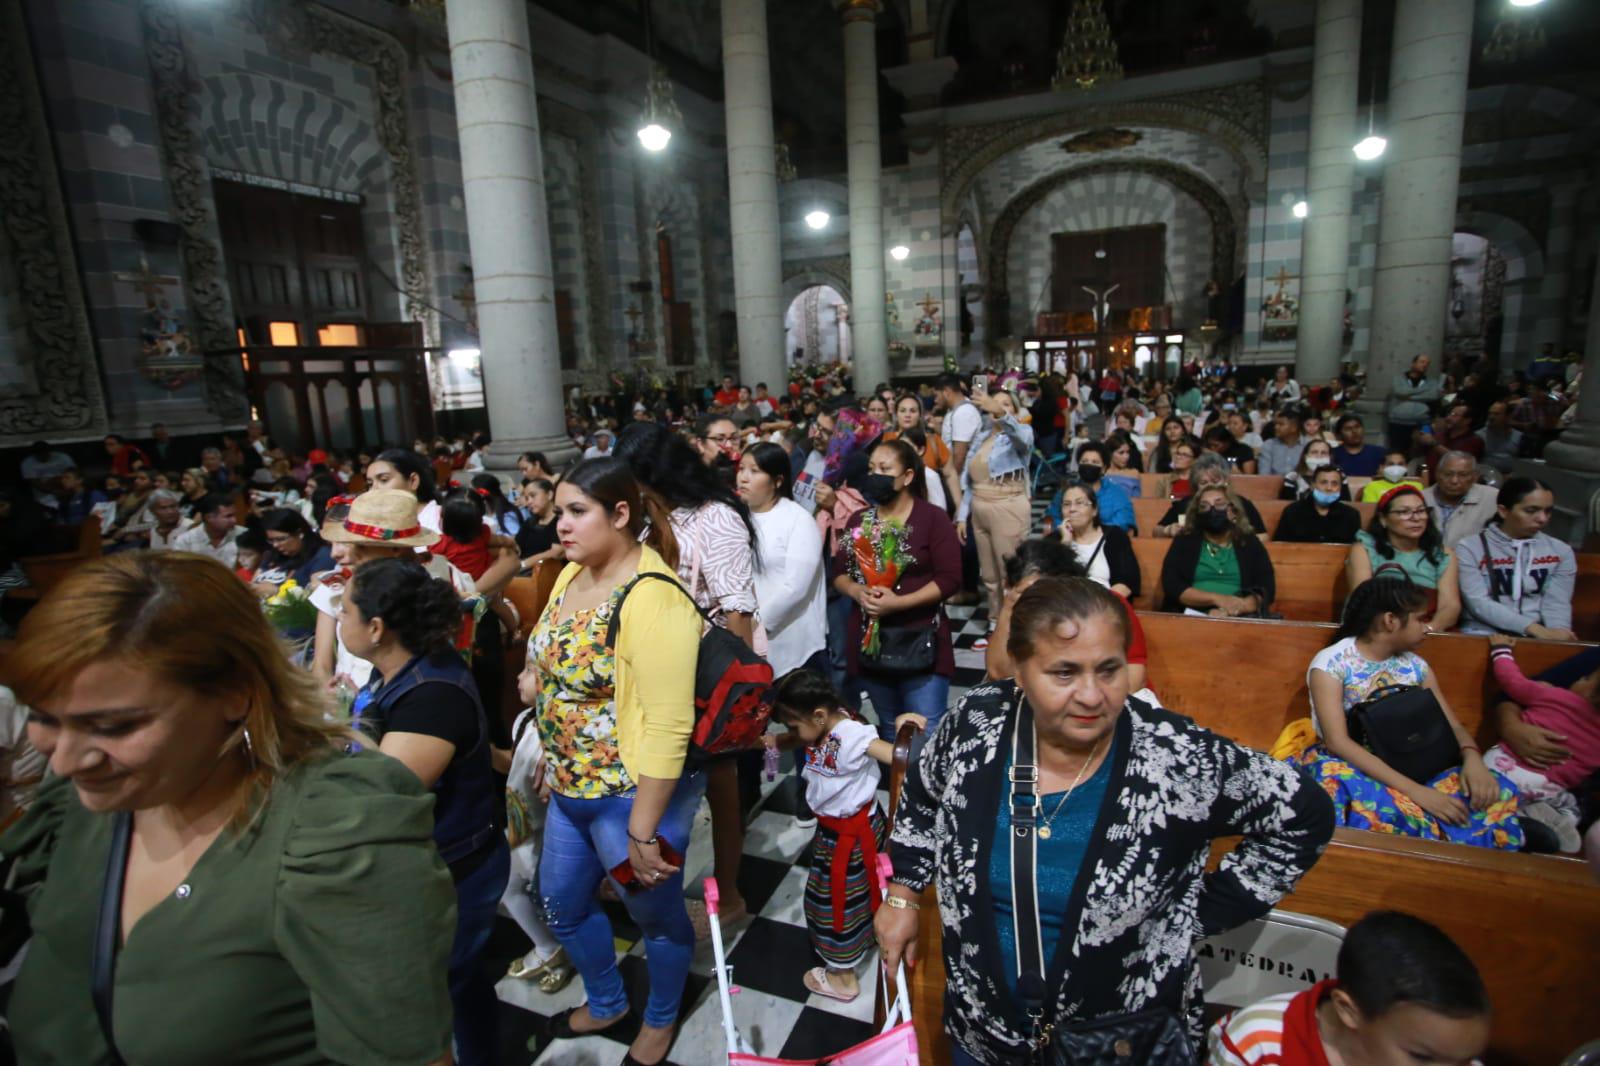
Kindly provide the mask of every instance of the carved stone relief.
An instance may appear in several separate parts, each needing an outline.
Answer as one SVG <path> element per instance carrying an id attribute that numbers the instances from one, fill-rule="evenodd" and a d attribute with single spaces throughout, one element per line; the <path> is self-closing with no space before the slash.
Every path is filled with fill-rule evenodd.
<path id="1" fill-rule="evenodd" d="M 537 103 L 541 129 L 567 137 L 576 144 L 580 187 L 577 191 L 580 213 L 588 319 L 588 331 L 593 358 L 600 370 L 609 369 L 611 362 L 608 346 L 609 292 L 605 283 L 603 234 L 596 203 L 599 186 L 599 168 L 596 146 L 600 133 L 592 116 L 569 106 L 541 97 Z"/>
<path id="2" fill-rule="evenodd" d="M 19 1 L 7 0 L 0 4 L 0 222 L 7 238 L 0 245 L 12 258 L 16 287 L 12 321 L 25 340 L 21 350 L 28 384 L 0 395 L 0 438 L 11 437 L 16 444 L 32 438 L 59 435 L 93 436 L 107 427 L 93 343 L 43 104 Z"/>
<path id="3" fill-rule="evenodd" d="M 948 232 L 958 219 L 961 200 L 972 183 L 986 167 L 1014 149 L 1071 132 L 1107 127 L 1153 126 L 1187 130 L 1213 137 L 1239 159 L 1251 181 L 1265 181 L 1269 120 L 1269 98 L 1261 81 L 1249 81 L 1210 89 L 1118 104 L 1100 105 L 993 123 L 945 128 L 942 152 L 942 215 Z"/>
<path id="4" fill-rule="evenodd" d="M 1146 174 L 1192 197 L 1205 211 L 1211 223 L 1212 237 L 1212 276 L 1229 281 L 1233 278 L 1236 240 L 1240 225 L 1224 196 L 1203 176 L 1182 166 L 1150 160 L 1126 160 L 1090 163 L 1049 175 L 1020 192 L 1005 205 L 991 229 L 987 244 L 983 275 L 987 280 L 987 292 L 991 307 L 1006 305 L 1009 293 L 1009 246 L 1013 232 L 1027 211 L 1041 202 L 1054 190 L 1071 181 L 1100 174 L 1126 172 Z"/>
<path id="5" fill-rule="evenodd" d="M 194 119 L 195 80 L 170 0 L 140 0 L 147 55 L 150 62 L 161 146 L 175 219 L 180 228 L 185 280 L 195 335 L 203 352 L 235 347 L 233 319 L 209 186 L 209 176 Z M 430 281 L 421 199 L 411 142 L 406 82 L 407 58 L 403 47 L 390 35 L 314 4 L 298 5 L 261 2 L 250 12 L 260 32 L 277 46 L 336 55 L 372 68 L 378 109 L 376 131 L 388 159 L 400 261 L 400 288 L 405 296 L 407 317 L 423 323 L 427 344 L 438 343 L 438 321 L 429 303 Z M 243 418 L 248 410 L 242 370 L 234 357 L 207 358 L 205 377 L 207 406 L 222 418 Z"/>

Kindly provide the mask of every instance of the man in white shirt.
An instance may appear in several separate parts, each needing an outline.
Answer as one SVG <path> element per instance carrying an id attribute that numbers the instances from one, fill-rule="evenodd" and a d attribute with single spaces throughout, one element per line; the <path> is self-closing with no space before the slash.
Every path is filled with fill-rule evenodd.
<path id="1" fill-rule="evenodd" d="M 583 456 L 585 460 L 589 459 L 609 457 L 612 453 L 614 437 L 609 429 L 602 427 L 595 430 L 593 434 L 593 444 L 584 450 Z"/>
<path id="2" fill-rule="evenodd" d="M 767 383 L 758 383 L 753 401 L 763 420 L 771 417 L 776 409 L 774 402 L 769 394 Z"/>
<path id="3" fill-rule="evenodd" d="M 236 516 L 232 500 L 215 493 L 203 498 L 197 506 L 196 513 L 200 520 L 196 526 L 173 539 L 170 545 L 171 549 L 210 556 L 233 570 L 237 563 L 239 530 L 236 526 Z"/>
<path id="4" fill-rule="evenodd" d="M 1425 489 L 1423 495 L 1436 527 L 1441 530 L 1445 547 L 1453 549 L 1458 542 L 1470 536 L 1476 536 L 1498 512 L 1496 490 L 1478 483 L 1477 461 L 1469 452 L 1451 451 L 1440 457 L 1436 467 L 1436 483 Z"/>
<path id="5" fill-rule="evenodd" d="M 959 374 L 947 372 L 940 375 L 935 384 L 936 407 L 943 415 L 941 435 L 951 452 L 951 469 L 957 482 L 964 471 L 969 452 L 982 427 L 982 414 L 967 397 L 966 382 Z"/>

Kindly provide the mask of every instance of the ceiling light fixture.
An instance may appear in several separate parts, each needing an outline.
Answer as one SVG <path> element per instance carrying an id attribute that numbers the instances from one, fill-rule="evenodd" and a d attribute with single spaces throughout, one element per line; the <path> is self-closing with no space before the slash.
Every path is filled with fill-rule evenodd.
<path id="1" fill-rule="evenodd" d="M 682 125 L 682 115 L 675 101 L 671 79 L 665 67 L 655 61 L 653 34 L 649 0 L 644 0 L 645 45 L 651 71 L 647 85 L 645 105 L 637 135 L 642 146 L 652 153 L 663 151 L 671 141 L 674 129 Z"/>
<path id="2" fill-rule="evenodd" d="M 814 230 L 823 230 L 829 223 L 832 216 L 826 211 L 819 208 L 811 211 L 804 216 L 804 220 L 809 227 Z"/>
<path id="3" fill-rule="evenodd" d="M 1057 64 L 1051 87 L 1057 90 L 1072 88 L 1087 89 L 1102 83 L 1120 80 L 1124 72 L 1101 0 L 1075 0 L 1057 57 Z"/>
<path id="4" fill-rule="evenodd" d="M 1367 136 L 1353 146 L 1353 151 L 1359 160 L 1366 162 L 1378 159 L 1386 151 L 1387 139 L 1375 133 L 1375 115 L 1376 99 L 1375 72 L 1369 88 L 1370 92 L 1369 103 L 1369 127 Z"/>
<path id="5" fill-rule="evenodd" d="M 1303 219 L 1307 217 L 1309 213 L 1309 206 L 1306 200 L 1298 200 L 1293 205 L 1291 209 L 1293 216 L 1298 219 Z"/>
<path id="6" fill-rule="evenodd" d="M 1533 7 L 1543 2 L 1543 0 L 1509 0 L 1511 6 L 1521 8 Z"/>
<path id="7" fill-rule="evenodd" d="M 904 261 L 909 257 L 910 249 L 904 245 L 896 245 L 889 250 L 890 256 L 897 261 Z"/>

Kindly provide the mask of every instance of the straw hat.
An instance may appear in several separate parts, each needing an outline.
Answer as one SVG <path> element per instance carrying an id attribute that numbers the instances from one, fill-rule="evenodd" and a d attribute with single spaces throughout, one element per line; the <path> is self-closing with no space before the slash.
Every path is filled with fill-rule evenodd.
<path id="1" fill-rule="evenodd" d="M 395 489 L 373 489 L 349 499 L 347 507 L 336 506 L 344 499 L 330 504 L 328 515 L 321 529 L 321 537 L 327 542 L 371 544 L 401 547 L 411 546 L 420 547 L 432 545 L 440 539 L 440 535 L 421 526 L 418 520 L 419 502 L 412 492 Z"/>

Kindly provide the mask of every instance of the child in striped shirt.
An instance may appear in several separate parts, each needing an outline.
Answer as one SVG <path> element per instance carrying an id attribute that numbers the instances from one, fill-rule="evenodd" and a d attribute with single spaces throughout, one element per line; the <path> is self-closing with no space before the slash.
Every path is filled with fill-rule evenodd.
<path id="1" fill-rule="evenodd" d="M 1211 1066 L 1381 1066 L 1426 1063 L 1436 1066 L 1469 1066 L 1486 1050 L 1490 1029 L 1487 993 L 1472 961 L 1445 933 L 1425 921 L 1398 911 L 1369 913 L 1348 930 L 1338 956 L 1336 977 L 1300 992 L 1277 995 L 1228 1013 L 1209 1031 L 1207 1063 Z"/>

